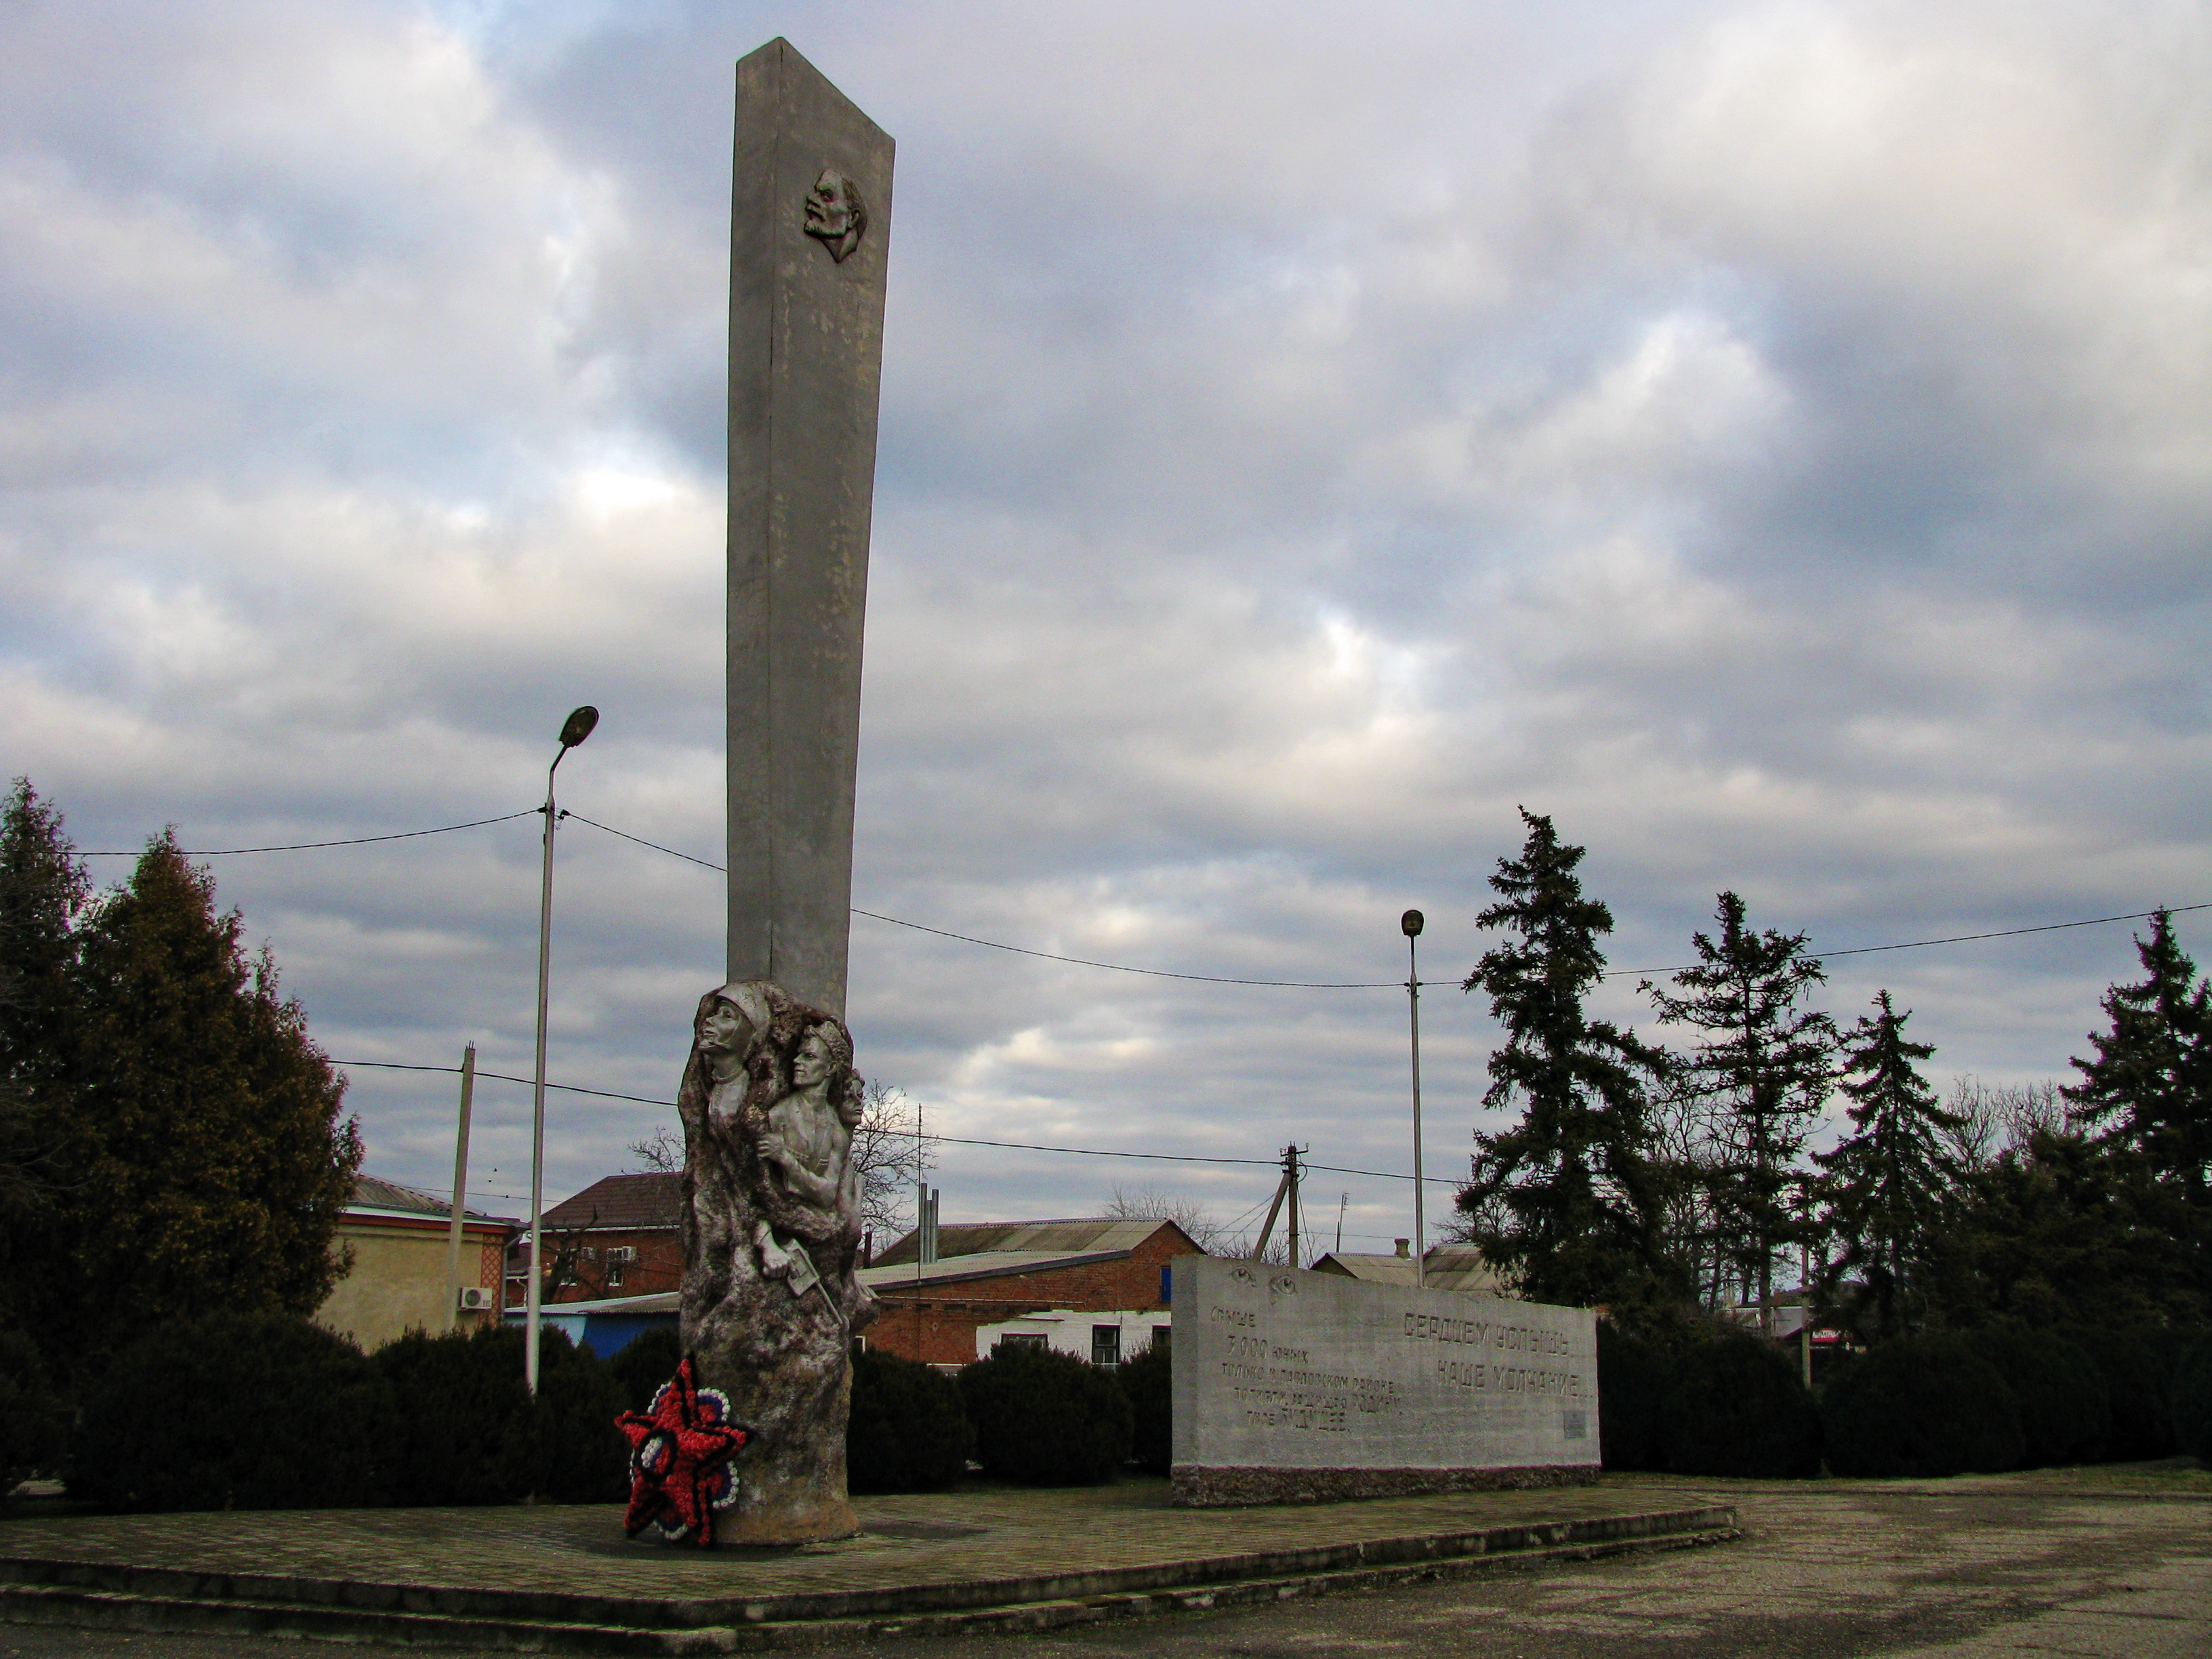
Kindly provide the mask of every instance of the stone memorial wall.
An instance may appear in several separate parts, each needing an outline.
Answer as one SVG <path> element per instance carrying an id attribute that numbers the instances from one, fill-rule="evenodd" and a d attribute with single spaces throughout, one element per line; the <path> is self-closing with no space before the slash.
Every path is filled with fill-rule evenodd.
<path id="1" fill-rule="evenodd" d="M 1208 1505 L 1373 1497 L 1431 1491 L 1594 1483 L 1600 1463 L 1595 1316 L 1589 1311 L 1480 1296 L 1379 1285 L 1332 1275 L 1218 1258 L 1186 1257 L 1172 1266 L 1173 1480 L 1176 1503 Z"/>

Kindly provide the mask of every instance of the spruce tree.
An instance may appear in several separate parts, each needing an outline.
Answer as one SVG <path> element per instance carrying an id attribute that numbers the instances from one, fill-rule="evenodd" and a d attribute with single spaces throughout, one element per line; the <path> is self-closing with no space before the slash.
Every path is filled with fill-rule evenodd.
<path id="1" fill-rule="evenodd" d="M 1841 1082 L 1854 1131 L 1827 1153 L 1814 1155 L 1824 1173 L 1827 1226 L 1839 1249 L 1827 1263 L 1822 1299 L 1834 1306 L 1844 1281 L 1857 1277 L 1874 1334 L 1887 1338 L 1918 1322 L 1922 1271 L 1942 1230 L 1962 1174 L 1945 1138 L 1959 1120 L 1941 1106 L 1917 1065 L 1933 1056 L 1933 1046 L 1910 1042 L 1903 1033 L 1911 1012 L 1898 1012 L 1885 988 L 1875 998 L 1876 1018 L 1860 1017 L 1847 1048 Z"/>
<path id="2" fill-rule="evenodd" d="M 2140 983 L 2110 988 L 2101 1004 L 2112 1024 L 2108 1033 L 2089 1035 L 2096 1057 L 2072 1060 L 2082 1080 L 2064 1091 L 2081 1121 L 2105 1133 L 2106 1139 L 2140 1152 L 2160 1177 L 2177 1184 L 2201 1218 L 2212 1189 L 2212 987 L 2197 978 L 2194 963 L 2174 939 L 2170 915 L 2162 909 L 2154 915 L 2151 939 L 2136 940 L 2145 977 Z"/>
<path id="3" fill-rule="evenodd" d="M 251 963 L 240 948 L 240 916 L 216 914 L 214 885 L 164 834 L 139 860 L 127 886 L 100 902 L 82 931 L 82 1019 L 74 1104 L 79 1133 L 63 1226 L 71 1269 L 54 1323 L 76 1335 L 74 1358 L 92 1358 L 116 1335 L 147 1321 L 222 1311 L 313 1313 L 343 1269 L 330 1246 L 362 1153 L 355 1124 L 338 1119 L 344 1085 L 308 1036 L 299 1005 L 279 997 L 275 968 L 266 953 Z"/>
<path id="4" fill-rule="evenodd" d="M 1604 1305 L 1632 1316 L 1679 1296 L 1676 1275 L 1660 1253 L 1656 1179 L 1648 1159 L 1647 1091 L 1657 1057 L 1630 1032 L 1586 1017 L 1582 1000 L 1604 976 L 1598 939 L 1613 927 L 1608 908 L 1583 896 L 1576 872 L 1585 849 L 1562 844 L 1550 818 L 1521 811 L 1528 835 L 1518 858 L 1500 860 L 1490 884 L 1501 897 L 1478 917 L 1479 927 L 1509 930 L 1511 936 L 1487 951 L 1462 988 L 1486 993 L 1506 1038 L 1490 1057 L 1486 1109 L 1522 1109 L 1521 1122 L 1501 1133 L 1476 1133 L 1470 1182 L 1457 1197 L 1468 1235 L 1527 1297 L 1569 1305 Z"/>
<path id="5" fill-rule="evenodd" d="M 28 1322 L 35 1306 L 29 1297 L 46 1273 L 43 1257 L 51 1246 L 52 1206 L 68 1142 L 67 1085 L 76 1044 L 76 921 L 89 891 L 85 872 L 69 844 L 59 814 L 19 777 L 0 811 L 0 1322 Z"/>
<path id="6" fill-rule="evenodd" d="M 1686 1054 L 1669 1054 L 1667 1086 L 1677 1106 L 1696 1114 L 1705 1122 L 1711 1155 L 1705 1162 L 1720 1266 L 1734 1268 L 1756 1288 L 1762 1310 L 1770 1309 L 1775 1252 L 1804 1236 L 1793 1169 L 1832 1086 L 1838 1032 L 1829 1015 L 1800 1005 L 1826 977 L 1820 962 L 1807 954 L 1807 936 L 1748 928 L 1743 899 L 1730 890 L 1717 896 L 1717 936 L 1693 933 L 1697 963 L 1674 975 L 1673 993 L 1646 981 L 1641 986 L 1663 1021 L 1703 1033 L 1703 1040 Z"/>

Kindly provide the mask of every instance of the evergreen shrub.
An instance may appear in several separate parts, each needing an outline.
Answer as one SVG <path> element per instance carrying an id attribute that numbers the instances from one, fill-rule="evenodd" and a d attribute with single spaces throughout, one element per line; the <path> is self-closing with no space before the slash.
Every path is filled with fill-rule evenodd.
<path id="1" fill-rule="evenodd" d="M 37 1345 L 23 1331 L 0 1331 L 0 1498 L 27 1477 L 56 1469 L 66 1440 L 66 1417 L 54 1392 Z"/>
<path id="2" fill-rule="evenodd" d="M 2109 1433 L 2106 1446 L 2106 1457 L 2117 1462 L 2144 1461 L 2170 1456 L 2174 1451 L 2172 1387 L 2177 1358 L 2170 1333 L 2157 1327 L 2136 1325 L 2101 1328 L 2081 1327 L 2063 1328 L 2057 1334 L 2082 1351 L 2103 1378 L 2109 1406 Z"/>
<path id="3" fill-rule="evenodd" d="M 975 1449 L 975 1434 L 963 1407 L 960 1385 L 951 1377 L 923 1363 L 871 1349 L 854 1356 L 847 1439 L 848 1487 L 857 1493 L 936 1491 L 951 1485 L 962 1475 Z"/>
<path id="4" fill-rule="evenodd" d="M 1977 1333 L 1968 1345 L 2004 1377 L 2018 1407 L 2024 1442 L 2021 1466 L 2031 1468 L 2099 1461 L 2105 1456 L 2111 1430 L 2110 1396 L 2101 1372 L 2081 1348 L 2052 1332 L 2002 1326 Z"/>
<path id="5" fill-rule="evenodd" d="M 2212 1336 L 2202 1337 L 2186 1352 L 2178 1365 L 2172 1386 L 2172 1418 L 2175 1443 L 2179 1450 L 2212 1466 Z"/>
<path id="6" fill-rule="evenodd" d="M 1120 1366 L 1116 1376 L 1131 1406 L 1133 1424 L 1132 1461 L 1147 1474 L 1169 1474 L 1172 1455 L 1172 1399 L 1170 1347 L 1158 1340 Z"/>
<path id="7" fill-rule="evenodd" d="M 542 1331 L 538 1397 L 532 1401 L 524 1379 L 522 1328 L 505 1325 L 433 1336 L 414 1332 L 378 1351 L 371 1362 L 390 1386 L 397 1417 L 388 1482 L 392 1502 L 411 1506 L 499 1504 L 532 1496 L 555 1502 L 611 1502 L 626 1492 L 627 1446 L 612 1421 L 622 1408 L 619 1389 L 605 1365 L 556 1329 Z"/>
<path id="8" fill-rule="evenodd" d="M 1662 1432 L 1662 1415 L 1667 1396 L 1674 1381 L 1674 1351 L 1632 1334 L 1608 1321 L 1600 1320 L 1597 1328 L 1597 1362 L 1601 1464 L 1609 1470 L 1656 1470 L 1666 1468 L 1666 1450 Z"/>
<path id="9" fill-rule="evenodd" d="M 1079 1359 L 1037 1346 L 1007 1345 L 962 1370 L 958 1378 L 962 1398 L 976 1434 L 976 1457 L 987 1472 L 1002 1478 L 1047 1485 L 1093 1484 L 1112 1480 L 1130 1455 L 1133 1419 L 1128 1398 L 1113 1376 Z"/>
<path id="10" fill-rule="evenodd" d="M 659 1388 L 673 1378 L 684 1356 L 679 1328 L 671 1326 L 643 1331 L 607 1362 L 626 1410 L 644 1413 Z"/>
<path id="11" fill-rule="evenodd" d="M 165 1323 L 129 1342 L 84 1390 L 82 1426 L 76 1437 L 67 1479 L 72 1493 L 114 1509 L 141 1510 L 350 1507 L 384 1502 L 395 1413 L 391 1387 L 353 1343 L 295 1315 L 225 1313 Z"/>
<path id="12" fill-rule="evenodd" d="M 1820 1468 L 1821 1428 L 1818 1409 L 1790 1359 L 1767 1340 L 1746 1333 L 1725 1333 L 1681 1352 L 1660 1415 L 1666 1468 L 1684 1474 L 1771 1479 L 1802 1479 L 1817 1476 Z"/>
<path id="13" fill-rule="evenodd" d="M 1970 1472 L 1999 1472 L 2016 1467 L 2025 1447 L 2018 1407 L 2002 1374 L 1955 1337 L 1920 1336 L 1893 1340 L 1839 1366 L 1823 1390 L 1820 1405 L 1827 1464 L 1837 1475 L 1869 1477 L 1945 1476 Z"/>

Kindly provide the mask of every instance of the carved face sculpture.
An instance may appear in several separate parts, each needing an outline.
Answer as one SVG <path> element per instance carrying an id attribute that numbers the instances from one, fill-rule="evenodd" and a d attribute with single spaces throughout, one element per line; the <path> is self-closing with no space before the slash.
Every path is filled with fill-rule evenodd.
<path id="1" fill-rule="evenodd" d="M 823 169 L 804 203 L 805 233 L 823 241 L 836 262 L 842 263 L 857 247 L 868 222 L 866 208 L 854 181 L 833 169 Z"/>
<path id="2" fill-rule="evenodd" d="M 793 1079 L 795 1089 L 807 1089 L 826 1081 L 834 1068 L 835 1061 L 830 1042 L 823 1028 L 817 1025 L 809 1031 L 793 1060 Z"/>
<path id="3" fill-rule="evenodd" d="M 741 1011 L 727 1000 L 718 998 L 712 1001 L 698 1018 L 696 1044 L 701 1052 L 710 1056 L 741 1052 L 753 1029 Z"/>

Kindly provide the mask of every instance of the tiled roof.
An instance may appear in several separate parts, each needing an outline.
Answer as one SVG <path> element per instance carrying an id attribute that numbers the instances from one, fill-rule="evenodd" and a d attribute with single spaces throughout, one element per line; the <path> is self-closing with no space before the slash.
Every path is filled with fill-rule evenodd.
<path id="1" fill-rule="evenodd" d="M 381 1211 L 445 1218 L 450 1218 L 451 1197 L 362 1173 L 356 1177 L 354 1194 L 348 1209 Z M 464 1209 L 465 1219 L 512 1224 L 512 1218 L 495 1216 L 473 1209 Z"/>
<path id="2" fill-rule="evenodd" d="M 544 1221 L 548 1229 L 591 1228 L 595 1231 L 629 1231 L 677 1228 L 682 1213 L 682 1176 L 673 1173 L 646 1172 L 607 1176 L 545 1212 Z"/>
<path id="3" fill-rule="evenodd" d="M 1173 1222 L 1156 1218 L 1097 1218 L 1040 1221 L 941 1224 L 939 1229 L 939 1257 L 942 1260 L 983 1252 L 1036 1251 L 1060 1255 L 1101 1251 L 1131 1252 L 1164 1228 L 1174 1231 L 1184 1253 L 1202 1254 Z M 911 1264 L 917 1258 L 915 1236 L 911 1231 L 875 1256 L 876 1267 Z"/>

